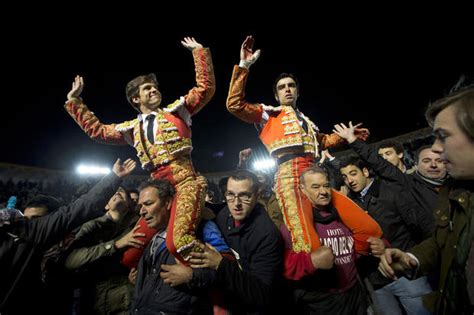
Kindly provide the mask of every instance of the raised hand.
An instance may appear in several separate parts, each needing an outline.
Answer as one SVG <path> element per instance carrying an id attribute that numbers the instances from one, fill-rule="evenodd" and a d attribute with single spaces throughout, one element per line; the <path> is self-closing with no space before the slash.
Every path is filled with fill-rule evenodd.
<path id="1" fill-rule="evenodd" d="M 131 231 L 115 242 L 115 246 L 117 249 L 121 249 L 129 247 L 139 248 L 137 249 L 143 248 L 143 247 L 145 243 L 141 240 L 138 238 L 142 238 L 146 236 L 146 234 L 144 233 L 139 233 L 135 232 L 142 226 L 135 226 Z"/>
<path id="2" fill-rule="evenodd" d="M 82 76 L 76 75 L 76 76 L 72 84 L 72 88 L 71 89 L 67 95 L 67 100 L 70 100 L 76 98 L 76 99 L 79 98 L 82 92 L 84 85 L 84 81 Z"/>
<path id="3" fill-rule="evenodd" d="M 354 126 L 354 133 L 356 136 L 358 138 L 364 141 L 366 141 L 370 134 L 369 130 L 366 128 L 357 128 L 363 124 L 361 123 L 360 123 Z"/>
<path id="4" fill-rule="evenodd" d="M 349 127 L 348 127 L 343 123 L 338 124 L 334 125 L 334 127 L 333 132 L 340 136 L 340 137 L 344 139 L 349 143 L 353 143 L 357 138 L 355 134 L 355 126 L 352 125 L 352 122 L 349 122 Z"/>
<path id="5" fill-rule="evenodd" d="M 131 159 L 127 159 L 123 164 L 120 163 L 120 159 L 117 159 L 117 160 L 113 166 L 112 171 L 118 176 L 122 178 L 129 175 L 135 168 L 136 167 L 136 163 L 135 161 Z"/>
<path id="6" fill-rule="evenodd" d="M 247 161 L 250 157 L 252 153 L 252 149 L 250 148 L 246 148 L 248 149 L 241 150 L 239 153 L 239 163 L 246 163 Z"/>
<path id="7" fill-rule="evenodd" d="M 368 137 L 370 133 L 368 129 L 366 128 L 359 128 L 362 124 L 363 123 L 359 123 L 353 126 L 351 120 L 349 123 L 349 127 L 346 127 L 344 123 L 342 123 L 334 125 L 334 127 L 333 132 L 337 134 L 341 137 L 345 139 L 348 143 L 352 143 L 358 138 L 359 138 L 365 141 Z"/>
<path id="8" fill-rule="evenodd" d="M 256 62 L 260 55 L 261 51 L 260 49 L 254 52 L 253 53 L 253 48 L 254 40 L 252 36 L 247 36 L 243 43 L 241 47 L 240 54 L 240 59 L 244 66 L 248 68 L 249 67 Z"/>
<path id="9" fill-rule="evenodd" d="M 202 48 L 203 46 L 199 43 L 192 37 L 185 37 L 181 42 L 182 45 L 186 48 L 192 51 L 193 49 L 198 48 Z"/>

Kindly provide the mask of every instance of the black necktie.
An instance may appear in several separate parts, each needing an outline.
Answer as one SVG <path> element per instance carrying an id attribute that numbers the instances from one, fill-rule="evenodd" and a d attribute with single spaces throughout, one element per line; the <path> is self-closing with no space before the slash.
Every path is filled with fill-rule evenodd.
<path id="1" fill-rule="evenodd" d="M 147 138 L 149 141 L 149 142 L 153 144 L 154 142 L 154 122 L 155 116 L 154 114 L 150 114 L 146 117 L 147 123 Z"/>

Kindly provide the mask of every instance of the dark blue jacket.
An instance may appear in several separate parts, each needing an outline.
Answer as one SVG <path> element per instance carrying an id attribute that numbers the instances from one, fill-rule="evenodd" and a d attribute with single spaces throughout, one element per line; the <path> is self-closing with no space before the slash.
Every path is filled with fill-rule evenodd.
<path id="1" fill-rule="evenodd" d="M 135 287 L 135 299 L 131 311 L 132 314 L 161 314 L 159 312 L 175 314 L 212 314 L 212 306 L 209 299 L 209 293 L 207 289 L 214 283 L 217 271 L 209 269 L 193 269 L 193 277 L 190 283 L 172 288 L 169 284 L 164 283 L 160 276 L 161 268 L 159 267 L 163 264 L 171 265 L 176 264 L 175 258 L 166 247 L 164 242 L 159 247 L 153 264 L 150 252 L 151 241 L 140 260 L 138 267 L 137 281 Z M 203 220 L 200 225 L 197 232 L 198 238 L 204 242 L 209 243 L 220 252 L 229 251 L 229 247 L 226 244 L 222 235 L 214 222 Z"/>

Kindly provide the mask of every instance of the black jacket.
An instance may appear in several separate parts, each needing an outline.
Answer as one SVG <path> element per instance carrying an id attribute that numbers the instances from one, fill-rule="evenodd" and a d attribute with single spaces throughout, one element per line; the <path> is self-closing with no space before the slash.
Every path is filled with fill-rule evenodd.
<path id="1" fill-rule="evenodd" d="M 439 196 L 438 195 L 437 186 L 426 181 L 418 173 L 409 174 L 405 174 L 396 167 L 378 155 L 376 151 L 370 146 L 360 140 L 355 140 L 350 146 L 375 172 L 379 176 L 384 180 L 392 183 L 404 188 L 404 191 L 416 202 L 418 210 L 416 217 L 420 235 L 418 236 L 421 240 L 429 237 L 433 234 L 435 227 L 434 210 L 438 203 Z"/>
<path id="2" fill-rule="evenodd" d="M 263 313 L 269 313 L 271 308 L 278 304 L 279 288 L 282 271 L 283 246 L 278 229 L 270 218 L 262 205 L 257 204 L 247 218 L 242 221 L 239 227 L 234 227 L 234 221 L 227 206 L 221 210 L 216 219 L 217 225 L 222 232 L 229 247 L 238 254 L 238 260 L 232 261 L 224 258 L 219 266 L 217 273 L 218 284 L 224 295 L 225 300 L 234 314 Z"/>
<path id="3" fill-rule="evenodd" d="M 416 217 L 413 210 L 413 203 L 408 200 L 401 198 L 402 190 L 399 186 L 388 183 L 375 178 L 372 184 L 364 197 L 362 199 L 359 193 L 350 192 L 349 197 L 362 208 L 367 211 L 369 215 L 378 222 L 383 231 L 383 237 L 390 242 L 391 246 L 402 250 L 406 250 L 416 244 L 416 240 L 415 236 L 417 227 Z"/>
<path id="4" fill-rule="evenodd" d="M 413 209 L 414 201 L 406 198 L 399 198 L 402 194 L 402 188 L 397 185 L 388 183 L 379 179 L 375 179 L 363 199 L 360 195 L 350 191 L 349 197 L 355 201 L 358 205 L 368 212 L 369 215 L 378 222 L 383 231 L 383 237 L 390 243 L 392 247 L 406 250 L 417 244 L 417 225 L 415 213 Z M 368 276 L 375 290 L 391 282 L 380 274 L 377 269 L 380 260 L 370 256 L 365 256 L 357 261 L 359 271 L 363 277 Z"/>
<path id="5" fill-rule="evenodd" d="M 82 224 L 94 218 L 104 214 L 106 204 L 116 191 L 121 181 L 114 172 L 105 177 L 86 194 L 82 196 L 68 206 L 61 207 L 58 211 L 46 216 L 29 220 L 25 219 L 0 227 L 0 314 L 23 314 L 28 307 L 32 307 L 38 311 L 38 306 L 45 302 L 41 300 L 40 278 L 41 274 L 40 266 L 44 251 L 63 239 L 67 233 Z"/>

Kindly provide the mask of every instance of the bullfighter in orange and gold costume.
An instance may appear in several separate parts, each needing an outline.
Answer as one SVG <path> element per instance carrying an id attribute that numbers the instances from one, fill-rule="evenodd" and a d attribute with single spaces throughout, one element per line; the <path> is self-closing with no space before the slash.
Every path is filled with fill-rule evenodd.
<path id="1" fill-rule="evenodd" d="M 294 252 L 311 252 L 320 246 L 320 242 L 315 230 L 313 222 L 312 206 L 300 190 L 300 174 L 313 163 L 321 150 L 344 143 L 343 139 L 336 134 L 321 134 L 315 124 L 296 107 L 296 102 L 299 95 L 297 79 L 291 74 L 283 73 L 275 80 L 274 92 L 279 107 L 267 106 L 260 103 L 250 103 L 245 100 L 245 88 L 250 66 L 257 60 L 260 54 L 260 50 L 253 52 L 253 38 L 249 35 L 241 46 L 239 66 L 234 66 L 227 102 L 227 108 L 229 112 L 246 122 L 255 124 L 259 132 L 259 137 L 271 155 L 277 159 L 278 167 L 275 190 L 277 199 L 286 225 L 291 235 Z M 351 229 L 350 222 L 353 218 L 345 217 L 345 213 L 341 211 L 340 216 L 342 221 Z M 359 136 L 365 139 L 368 134 L 367 129 L 357 129 Z"/>
<path id="2" fill-rule="evenodd" d="M 177 192 L 174 200 L 167 232 L 166 246 L 180 261 L 185 261 L 196 243 L 195 230 L 199 222 L 201 209 L 203 205 L 207 186 L 205 179 L 197 174 L 193 167 L 190 155 L 192 150 L 191 135 L 191 117 L 198 112 L 210 101 L 215 91 L 215 81 L 212 61 L 210 51 L 192 38 L 185 38 L 181 43 L 185 47 L 192 51 L 196 72 L 196 85 L 187 94 L 168 106 L 160 107 L 161 101 L 161 94 L 158 88 L 158 83 L 154 74 L 142 75 L 129 82 L 126 87 L 126 93 L 128 101 L 139 113 L 138 118 L 118 124 L 102 124 L 98 119 L 88 108 L 79 97 L 84 85 L 83 77 L 76 76 L 72 89 L 68 94 L 68 100 L 65 105 L 65 109 L 86 133 L 94 140 L 102 143 L 118 145 L 131 145 L 135 148 L 143 168 L 151 172 L 151 177 L 168 179 L 175 187 Z"/>

